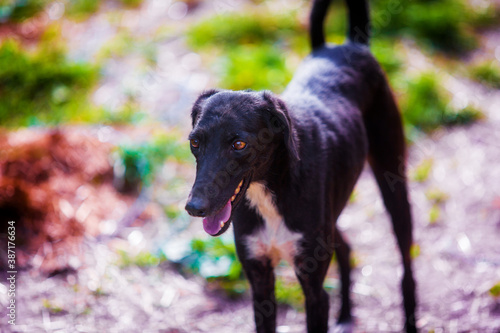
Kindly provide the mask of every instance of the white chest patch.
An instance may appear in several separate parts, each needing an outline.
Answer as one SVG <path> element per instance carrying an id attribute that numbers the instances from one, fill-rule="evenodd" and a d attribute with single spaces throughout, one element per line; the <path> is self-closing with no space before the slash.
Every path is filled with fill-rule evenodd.
<path id="1" fill-rule="evenodd" d="M 263 219 L 265 223 L 264 227 L 257 230 L 251 235 L 246 237 L 246 245 L 252 258 L 259 259 L 265 257 L 271 259 L 273 267 L 277 265 L 282 258 L 287 261 L 293 266 L 295 253 L 297 253 L 299 240 L 303 237 L 301 234 L 289 230 L 286 226 L 283 218 L 279 213 L 274 201 L 274 197 L 264 184 L 257 182 L 252 182 L 245 194 L 251 205 Z"/>

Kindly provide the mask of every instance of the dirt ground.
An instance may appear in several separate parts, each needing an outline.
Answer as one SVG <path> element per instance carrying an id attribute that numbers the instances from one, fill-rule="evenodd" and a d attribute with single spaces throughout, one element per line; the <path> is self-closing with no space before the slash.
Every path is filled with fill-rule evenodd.
<path id="1" fill-rule="evenodd" d="M 489 289 L 500 281 L 500 164 L 500 92 L 464 80 L 449 77 L 446 86 L 459 98 L 479 107 L 486 114 L 483 120 L 470 126 L 439 130 L 431 135 L 416 140 L 409 150 L 408 166 L 411 178 L 423 163 L 432 163 L 429 177 L 421 182 L 412 181 L 410 185 L 415 241 L 420 251 L 414 262 L 418 301 L 417 324 L 422 332 L 500 332 L 500 299 L 490 296 Z M 19 271 L 16 284 L 17 326 L 8 325 L 4 315 L 8 300 L 6 276 L 0 276 L 0 303 L 1 309 L 0 332 L 66 332 L 253 332 L 254 326 L 249 295 L 235 302 L 209 290 L 203 278 L 180 275 L 173 266 L 165 262 L 153 267 L 141 268 L 136 266 L 120 267 L 118 250 L 138 251 L 145 249 L 169 248 L 183 250 L 181 240 L 201 231 L 199 221 L 193 220 L 189 228 L 180 233 L 163 218 L 152 219 L 142 227 L 127 225 L 103 239 L 90 234 L 82 238 L 79 247 L 81 256 L 75 270 L 69 269 L 49 278 L 35 269 Z M 401 332 L 403 319 L 399 282 L 402 270 L 392 231 L 371 173 L 366 169 L 357 185 L 355 199 L 345 210 L 338 223 L 352 246 L 356 265 L 353 271 L 354 332 Z M 163 114 L 164 118 L 176 124 L 187 125 L 185 116 L 178 116 L 180 110 L 188 115 L 189 102 L 202 87 L 178 84 L 174 77 L 185 75 L 210 82 L 202 68 L 191 68 L 186 72 L 163 76 L 158 85 L 146 91 L 152 99 L 143 98 L 154 108 L 166 104 L 165 97 L 175 107 Z M 279 310 L 278 332 L 305 332 L 304 313 L 282 305 Z M 328 283 L 334 287 L 331 296 L 331 331 L 339 305 L 337 272 L 333 266 L 328 275 Z M 485 36 L 483 51 L 500 60 L 500 46 L 488 42 L 498 40 L 499 31 Z M 182 170 L 187 176 L 186 184 L 179 187 L 176 199 L 186 197 L 194 170 Z M 128 74 L 124 72 L 107 78 L 102 87 L 108 91 Z M 179 46 L 165 65 L 165 72 L 187 53 Z M 142 196 L 122 209 L 120 214 L 129 214 L 131 206 L 141 205 Z M 182 172 L 175 166 L 167 165 L 163 171 L 169 173 Z M 155 91 L 167 88 L 175 92 L 160 96 Z M 100 139 L 101 131 L 92 129 L 87 134 Z M 161 207 L 153 205 L 148 208 L 153 216 Z M 279 272 L 286 277 L 293 274 L 288 268 Z M 120 63 L 109 70 L 120 72 Z M 80 29 L 83 35 L 92 29 Z"/>

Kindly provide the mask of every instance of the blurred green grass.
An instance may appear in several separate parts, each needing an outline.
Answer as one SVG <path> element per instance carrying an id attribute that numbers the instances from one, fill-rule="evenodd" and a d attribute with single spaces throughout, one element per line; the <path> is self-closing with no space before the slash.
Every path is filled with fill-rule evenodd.
<path id="1" fill-rule="evenodd" d="M 145 251 L 141 252 L 136 255 L 132 255 L 127 252 L 123 250 L 119 250 L 117 253 L 119 257 L 117 264 L 119 266 L 122 268 L 131 266 L 146 267 L 156 266 L 165 261 L 166 257 L 162 254 L 154 254 L 150 252 Z"/>
<path id="2" fill-rule="evenodd" d="M 192 158 L 189 146 L 186 142 L 178 140 L 184 136 L 178 131 L 172 129 L 168 131 L 153 133 L 151 138 L 145 142 L 123 144 L 117 147 L 112 156 L 114 161 L 115 168 L 115 176 L 118 182 L 115 186 L 121 191 L 126 192 L 136 192 L 143 186 L 149 186 L 153 184 L 155 176 L 167 160 L 171 160 L 177 163 L 181 163 L 192 162 Z"/>
<path id="3" fill-rule="evenodd" d="M 197 239 L 193 239 L 190 245 L 192 250 L 190 255 L 184 258 L 181 262 L 182 268 L 188 272 L 198 274 L 206 279 L 212 288 L 224 291 L 227 296 L 234 297 L 241 296 L 248 288 L 248 284 L 244 277 L 242 266 L 237 257 L 235 246 L 233 241 L 220 238 Z"/>
<path id="4" fill-rule="evenodd" d="M 216 46 L 226 50 L 242 44 L 251 44 L 258 45 L 274 43 L 280 40 L 288 40 L 304 32 L 300 28 L 294 11 L 289 12 L 282 14 L 273 13 L 259 8 L 259 10 L 247 11 L 243 13 L 233 13 L 221 15 L 217 15 L 196 24 L 190 28 L 187 37 L 187 41 L 190 46 L 196 49 L 210 48 Z"/>
<path id="5" fill-rule="evenodd" d="M 383 35 L 398 38 L 402 36 L 416 40 L 422 47 L 426 47 L 451 54 L 473 50 L 477 45 L 477 39 L 473 32 L 477 28 L 483 28 L 497 23 L 498 15 L 495 11 L 493 6 L 477 7 L 464 0 L 407 0 L 396 2 L 389 0 L 377 0 L 372 2 L 372 20 L 374 29 L 373 36 Z"/>
<path id="6" fill-rule="evenodd" d="M 78 20 L 82 20 L 86 19 L 97 12 L 104 1 L 100 0 L 68 0 L 66 7 L 67 7 L 66 11 L 69 17 Z M 126 7 L 134 8 L 140 6 L 144 0 L 118 0 L 117 2 L 121 4 Z"/>
<path id="7" fill-rule="evenodd" d="M 290 49 L 291 44 L 298 45 L 302 44 L 299 36 L 304 34 L 304 30 L 299 26 L 296 11 L 277 14 L 266 11 L 257 10 L 238 14 L 216 15 L 189 28 L 186 37 L 188 45 L 195 50 L 214 53 L 218 58 L 213 66 L 221 87 L 236 90 L 249 89 L 269 89 L 280 92 L 291 78 L 293 69 L 286 62 L 286 50 Z"/>
<path id="8" fill-rule="evenodd" d="M 34 16 L 42 12 L 47 5 L 55 1 L 51 0 L 0 0 L 0 22 L 12 22 L 14 23 L 21 22 Z M 64 2 L 66 15 L 74 19 L 83 20 L 87 18 L 98 11 L 101 4 L 105 1 L 99 0 L 68 0 Z M 140 6 L 144 0 L 118 0 L 116 1 L 126 7 L 134 8 Z"/>
<path id="9" fill-rule="evenodd" d="M 454 108 L 450 105 L 452 97 L 442 86 L 442 81 L 435 72 L 424 72 L 407 78 L 406 82 L 407 86 L 406 91 L 399 100 L 406 126 L 407 125 L 409 134 L 414 128 L 428 132 L 444 126 L 467 124 L 481 118 L 480 112 L 471 107 L 466 107 L 462 109 L 458 109 Z"/>
<path id="10" fill-rule="evenodd" d="M 468 69 L 468 74 L 470 78 L 483 84 L 491 88 L 496 89 L 500 89 L 500 67 L 498 62 L 488 61 L 483 62 L 471 65 Z"/>
<path id="11" fill-rule="evenodd" d="M 49 0 L 0 0 L 0 22 L 20 22 L 37 14 L 43 10 L 46 5 L 51 1 Z"/>
<path id="12" fill-rule="evenodd" d="M 28 47 L 13 38 L 8 38 L 0 43 L 0 64 L 5 64 L 0 67 L 0 126 L 8 128 L 16 128 L 30 126 L 51 126 L 69 123 L 92 123 L 115 124 L 131 123 L 136 117 L 136 109 L 131 107 L 134 103 L 126 103 L 120 110 L 110 111 L 94 105 L 91 101 L 91 96 L 101 76 L 99 64 L 72 61 L 67 58 L 65 47 L 60 38 L 60 26 L 52 25 L 47 28 L 36 47 Z"/>
<path id="13" fill-rule="evenodd" d="M 42 123 L 51 124 L 70 121 L 78 119 L 87 120 L 97 116 L 95 112 L 88 104 L 89 93 L 99 77 L 99 67 L 92 65 L 67 62 L 64 50 L 54 45 L 49 41 L 43 42 L 32 52 L 25 51 L 18 42 L 11 40 L 3 43 L 0 47 L 0 63 L 5 65 L 0 67 L 0 92 L 2 96 L 0 103 L 0 125 L 5 126 L 22 126 L 33 125 Z"/>
<path id="14" fill-rule="evenodd" d="M 229 50 L 224 56 L 219 58 L 219 62 L 215 65 L 220 69 L 219 73 L 223 86 L 236 90 L 243 90 L 249 87 L 255 90 L 269 89 L 276 91 L 282 90 L 285 85 L 292 78 L 292 70 L 286 63 L 286 58 L 280 50 L 270 45 L 239 45 Z"/>

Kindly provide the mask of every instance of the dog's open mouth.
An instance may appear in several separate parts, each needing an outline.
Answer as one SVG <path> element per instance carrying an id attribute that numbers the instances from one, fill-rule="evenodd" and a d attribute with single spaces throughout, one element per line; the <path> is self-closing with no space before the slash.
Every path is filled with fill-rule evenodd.
<path id="1" fill-rule="evenodd" d="M 239 202 L 245 191 L 248 186 L 248 182 L 244 179 L 239 183 L 232 196 L 221 210 L 214 214 L 214 215 L 203 218 L 203 227 L 206 232 L 212 236 L 217 236 L 221 234 L 227 230 L 230 224 L 229 222 L 232 214 L 232 210 Z"/>

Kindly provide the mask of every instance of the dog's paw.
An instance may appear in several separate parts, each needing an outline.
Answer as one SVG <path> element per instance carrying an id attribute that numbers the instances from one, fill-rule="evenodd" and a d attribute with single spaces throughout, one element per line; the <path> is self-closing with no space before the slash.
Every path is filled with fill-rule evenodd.
<path id="1" fill-rule="evenodd" d="M 337 323 L 334 327 L 330 328 L 329 333 L 352 333 L 354 330 L 354 326 L 353 322 L 346 322 L 344 323 Z"/>

